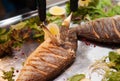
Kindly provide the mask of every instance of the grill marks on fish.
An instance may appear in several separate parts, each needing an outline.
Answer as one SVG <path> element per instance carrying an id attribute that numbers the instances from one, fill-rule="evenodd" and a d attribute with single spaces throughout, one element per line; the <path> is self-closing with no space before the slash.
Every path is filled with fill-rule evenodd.
<path id="1" fill-rule="evenodd" d="M 120 33 L 120 27 L 119 29 L 120 25 L 120 17 L 116 18 L 113 17 L 113 19 L 115 23 L 117 29 Z"/>
<path id="2" fill-rule="evenodd" d="M 120 38 L 120 34 L 119 30 L 118 30 L 116 25 L 114 19 L 112 19 L 113 22 L 112 23 L 114 28 L 114 32 L 117 34 L 118 38 Z"/>
<path id="3" fill-rule="evenodd" d="M 47 48 L 43 47 L 43 48 L 56 55 L 58 55 L 64 58 L 68 58 L 66 57 L 69 56 L 66 50 L 66 49 L 61 48 L 61 47 L 51 45 Z M 62 54 L 61 52 L 62 50 Z"/>
<path id="4" fill-rule="evenodd" d="M 66 68 L 66 66 L 67 66 L 73 62 L 73 60 L 75 57 L 75 52 L 72 52 L 67 49 L 63 48 L 61 47 L 63 46 L 57 46 L 49 44 L 51 45 L 48 46 L 44 46 L 46 45 L 40 46 L 36 49 L 40 51 L 34 51 L 33 54 L 35 54 L 31 56 L 26 62 L 22 70 L 21 69 L 21 73 L 19 77 L 27 77 L 25 78 L 20 78 L 22 79 L 18 78 L 18 80 L 16 81 L 21 81 L 19 80 L 23 81 L 48 81 L 48 80 L 53 78 L 57 74 Z M 36 76 L 36 78 L 35 78 L 30 76 Z M 28 76 L 30 78 L 27 78 Z M 35 75 L 38 74 L 37 76 Z M 32 80 L 31 79 L 32 77 Z"/>
<path id="5" fill-rule="evenodd" d="M 48 66 L 53 68 L 57 68 L 58 66 L 55 65 L 45 61 L 46 61 L 38 58 L 38 59 L 32 59 L 32 60 L 30 60 L 31 61 L 30 64 L 32 64 L 36 66 L 38 65 L 39 66 L 39 65 L 46 64 Z M 40 62 L 39 62 L 40 61 Z M 37 62 L 38 62 L 38 63 Z M 38 64 L 39 63 L 39 64 Z M 45 69 L 45 68 L 44 68 Z"/>
<path id="6" fill-rule="evenodd" d="M 35 69 L 22 69 L 22 71 L 28 71 L 32 72 L 36 71 L 41 74 L 43 75 L 47 75 L 47 73 L 37 68 L 39 67 L 36 67 L 40 64 L 27 64 L 27 66 L 30 66 L 34 68 Z"/>
<path id="7" fill-rule="evenodd" d="M 95 31 L 96 35 L 97 38 L 101 38 L 105 37 L 103 32 L 102 29 L 103 31 L 103 26 L 102 26 L 100 21 L 99 20 L 95 22 L 92 22 L 94 31 Z M 98 28 L 98 26 L 100 27 L 102 28 Z M 101 31 L 101 32 L 100 33 L 100 31 Z"/>
<path id="8" fill-rule="evenodd" d="M 92 23 L 93 27 L 92 25 L 92 30 L 96 38 L 100 38 L 96 31 L 95 30 L 94 26 L 94 22 Z"/>
<path id="9" fill-rule="evenodd" d="M 69 24 L 71 16 L 72 15 L 70 15 L 64 23 L 64 26 L 60 27 L 60 32 L 57 33 L 57 35 L 52 34 L 52 31 L 51 31 L 46 27 L 43 25 L 41 25 L 42 28 L 45 33 L 45 41 L 32 53 L 30 55 L 27 59 L 21 71 L 19 76 L 18 77 L 17 81 L 48 81 L 52 80 L 58 75 L 62 72 L 71 64 L 72 64 L 75 58 L 77 46 L 77 39 L 76 32 L 72 31 L 73 30 L 69 31 L 68 23 L 69 25 L 70 23 Z M 66 21 L 67 23 L 65 23 Z M 57 29 L 59 29 L 58 27 Z"/>
<path id="10" fill-rule="evenodd" d="M 102 38 L 104 40 L 109 38 L 109 34 L 107 33 L 109 33 L 107 27 L 106 28 L 104 24 L 103 26 L 103 24 L 105 20 L 103 18 L 100 22 L 100 19 L 98 23 L 97 23 L 99 27 L 98 26 L 96 30 L 98 29 L 99 31 L 100 38 Z M 101 26 L 99 26 L 99 25 L 100 25 Z M 101 35 L 100 36 L 100 34 L 101 34 Z"/>
<path id="11" fill-rule="evenodd" d="M 33 67 L 33 66 L 27 64 L 26 66 L 28 67 L 24 68 L 21 70 L 21 73 L 24 73 L 24 74 L 20 74 L 20 77 L 22 77 L 22 78 L 18 78 L 17 81 L 38 81 L 41 80 L 44 81 L 43 77 L 45 77 L 46 76 L 46 73 L 42 72 L 42 71 L 38 71 L 39 70 Z M 40 77 L 39 76 L 40 76 Z M 38 78 L 39 77 L 39 78 Z M 31 79 L 30 79 L 31 78 Z M 36 78 L 37 78 L 37 79 Z"/>
<path id="12" fill-rule="evenodd" d="M 78 37 L 83 37 L 87 38 L 91 40 L 95 40 L 101 42 L 106 42 L 110 43 L 111 42 L 116 43 L 120 43 L 120 22 L 119 24 L 120 20 L 120 16 L 115 17 L 117 16 L 113 17 L 103 18 L 92 21 L 86 23 L 77 27 L 76 29 Z"/>

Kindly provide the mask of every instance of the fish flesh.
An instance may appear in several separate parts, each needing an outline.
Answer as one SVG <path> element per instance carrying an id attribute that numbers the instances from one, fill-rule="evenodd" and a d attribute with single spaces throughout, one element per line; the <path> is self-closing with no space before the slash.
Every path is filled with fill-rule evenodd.
<path id="1" fill-rule="evenodd" d="M 16 81 L 50 81 L 54 79 L 56 77 L 62 72 L 70 65 L 73 63 L 76 55 L 77 43 L 77 38 L 76 34 L 73 30 L 69 30 L 69 28 L 64 25 L 61 28 L 60 26 L 60 30 L 59 35 L 54 35 L 50 32 L 48 28 L 43 25 L 41 26 L 43 29 L 43 30 L 45 33 L 45 41 L 37 47 L 35 51 L 32 52 L 25 62 L 25 63 L 22 69 L 21 70 L 19 75 Z"/>
<path id="2" fill-rule="evenodd" d="M 30 55 L 25 62 L 25 63 L 19 75 L 17 80 L 15 81 L 49 81 L 51 80 L 61 73 L 65 69 L 73 62 L 75 58 L 75 54 L 77 46 L 77 42 L 76 39 L 77 40 L 76 36 L 73 35 L 77 35 L 75 33 L 71 31 L 67 31 L 67 32 L 72 35 L 71 36 L 67 36 L 65 41 L 61 43 L 59 43 L 55 41 L 54 42 L 52 41 L 54 38 L 50 40 L 46 40 L 39 46 L 38 46 L 36 50 L 31 54 Z M 74 37 L 75 37 L 74 39 L 76 40 L 71 39 L 69 38 L 73 38 Z"/>
<path id="3" fill-rule="evenodd" d="M 115 17 L 110 17 L 97 19 L 92 21 L 87 22 L 84 24 L 78 26 L 74 28 L 74 30 L 77 34 L 78 39 L 83 37 L 84 38 L 94 41 L 108 43 L 120 43 L 120 16 L 113 16 Z"/>

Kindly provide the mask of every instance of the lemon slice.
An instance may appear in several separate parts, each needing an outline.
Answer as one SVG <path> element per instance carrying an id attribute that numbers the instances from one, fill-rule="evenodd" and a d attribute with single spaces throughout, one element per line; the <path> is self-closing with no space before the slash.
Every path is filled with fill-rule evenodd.
<path id="1" fill-rule="evenodd" d="M 49 13 L 53 15 L 64 15 L 65 13 L 65 8 L 57 6 L 53 6 L 55 7 L 51 7 L 49 10 Z"/>
<path id="2" fill-rule="evenodd" d="M 59 31 L 60 33 L 58 25 L 53 23 L 51 23 L 47 25 L 47 27 L 52 34 L 56 36 L 59 35 Z"/>

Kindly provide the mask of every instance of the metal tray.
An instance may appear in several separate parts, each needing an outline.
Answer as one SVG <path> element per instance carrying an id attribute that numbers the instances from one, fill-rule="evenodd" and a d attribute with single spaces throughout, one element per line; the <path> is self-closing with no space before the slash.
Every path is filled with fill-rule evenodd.
<path id="1" fill-rule="evenodd" d="M 96 45 L 96 46 L 93 44 L 89 45 L 89 46 L 84 43 L 85 42 L 79 41 L 78 42 L 78 46 L 76 59 L 74 63 L 63 73 L 55 79 L 52 81 L 67 81 L 68 78 L 76 74 L 80 74 L 82 73 L 87 75 L 88 78 L 90 76 L 88 76 L 89 74 L 89 66 L 95 62 L 97 60 L 108 54 L 108 52 L 114 50 L 111 48 L 105 47 Z M 2 59 L 0 59 L 0 75 L 1 77 L 2 75 L 2 70 L 10 70 L 11 67 L 14 67 L 15 69 L 15 79 L 16 79 L 19 73 L 19 71 L 22 67 L 22 63 L 24 62 L 26 58 L 38 45 L 37 43 L 30 43 L 29 42 L 25 43 L 22 47 L 21 50 L 18 51 L 14 51 L 14 55 L 16 56 L 12 57 L 6 57 Z M 12 24 L 14 24 L 20 21 L 31 18 L 32 17 L 37 16 L 37 9 L 36 11 L 32 11 L 21 15 L 17 16 L 1 21 L 0 22 L 0 27 L 4 27 L 9 26 Z M 95 72 L 93 75 L 92 73 L 92 76 L 91 80 L 94 81 L 101 81 L 102 76 L 98 75 Z M 64 1 L 56 3 L 57 4 L 51 4 L 46 7 L 48 8 L 54 5 L 59 5 L 64 6 L 66 1 L 67 1 L 69 0 L 64 0 Z M 6 81 L 4 80 L 0 77 L 0 81 Z"/>

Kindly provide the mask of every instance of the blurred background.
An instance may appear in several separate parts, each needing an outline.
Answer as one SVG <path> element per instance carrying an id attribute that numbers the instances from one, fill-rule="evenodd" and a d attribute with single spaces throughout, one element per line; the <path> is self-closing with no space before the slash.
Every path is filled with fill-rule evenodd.
<path id="1" fill-rule="evenodd" d="M 0 20 L 1 20 L 14 16 L 24 13 L 29 11 L 37 9 L 36 8 L 36 4 L 35 0 L 0 0 Z"/>
<path id="2" fill-rule="evenodd" d="M 33 11 L 31 10 L 36 10 L 36 2 L 35 1 L 37 0 L 0 0 L 0 20 L 1 20 L 11 17 L 21 14 L 25 13 L 26 12 Z M 47 1 L 47 5 L 59 2 L 60 1 L 65 1 L 63 0 L 45 0 Z"/>

